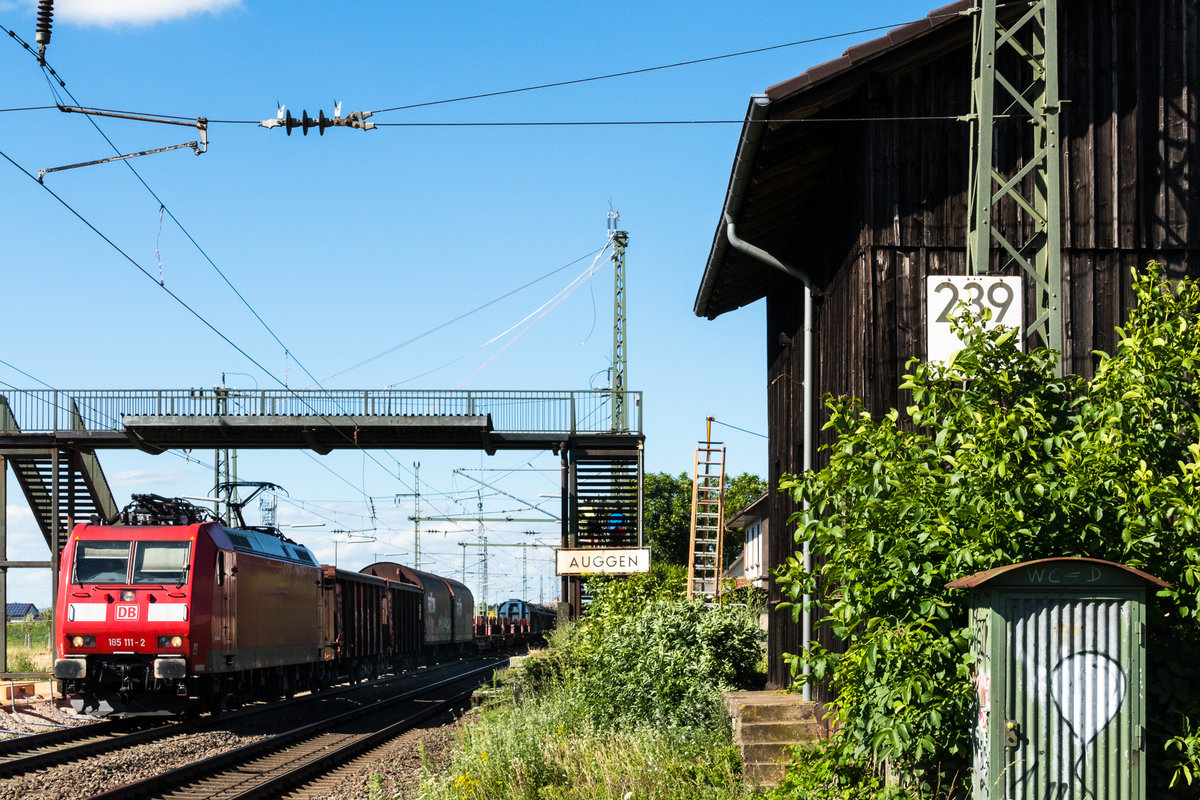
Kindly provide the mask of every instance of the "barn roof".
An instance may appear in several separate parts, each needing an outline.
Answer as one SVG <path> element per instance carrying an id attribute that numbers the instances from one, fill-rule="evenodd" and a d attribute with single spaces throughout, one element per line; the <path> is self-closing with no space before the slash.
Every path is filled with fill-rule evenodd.
<path id="1" fill-rule="evenodd" d="M 961 0 L 930 12 L 924 19 L 899 27 L 876 39 L 851 47 L 840 57 L 811 68 L 801 74 L 769 87 L 764 94 L 752 96 L 737 146 L 728 189 L 694 307 L 695 315 L 712 318 L 765 297 L 772 284 L 785 277 L 770 267 L 730 247 L 726 231 L 727 222 L 733 221 L 739 238 L 773 254 L 797 250 L 796 243 L 789 238 L 799 199 L 821 191 L 829 178 L 832 139 L 845 135 L 839 126 L 794 124 L 798 120 L 818 118 L 841 100 L 869 91 L 873 76 L 903 68 L 939 52 L 970 44 L 971 26 L 966 14 L 972 7 L 972 0 Z"/>
<path id="2" fill-rule="evenodd" d="M 11 602 L 6 604 L 6 617 L 11 619 L 24 617 L 28 615 L 36 615 L 38 612 L 36 605 L 29 603 Z"/>

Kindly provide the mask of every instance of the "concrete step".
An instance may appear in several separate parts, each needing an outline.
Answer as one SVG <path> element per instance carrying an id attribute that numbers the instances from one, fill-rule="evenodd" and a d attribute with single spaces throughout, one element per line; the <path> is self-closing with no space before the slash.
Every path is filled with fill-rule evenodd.
<path id="1" fill-rule="evenodd" d="M 785 772 L 785 764 L 781 762 L 757 763 L 747 763 L 743 762 L 743 781 L 748 786 L 762 788 L 778 786 L 782 782 Z"/>
<path id="2" fill-rule="evenodd" d="M 777 786 L 782 779 L 793 747 L 818 740 L 823 733 L 820 705 L 814 702 L 805 702 L 797 695 L 778 692 L 732 692 L 724 694 L 725 705 L 733 723 L 734 741 L 742 754 L 744 782 L 749 786 L 760 787 Z"/>
<path id="3" fill-rule="evenodd" d="M 822 725 L 815 719 L 810 720 L 769 722 L 760 722 L 735 724 L 735 735 L 740 742 L 747 744 L 786 743 L 794 744 L 798 742 L 812 741 L 819 737 L 823 731 Z"/>

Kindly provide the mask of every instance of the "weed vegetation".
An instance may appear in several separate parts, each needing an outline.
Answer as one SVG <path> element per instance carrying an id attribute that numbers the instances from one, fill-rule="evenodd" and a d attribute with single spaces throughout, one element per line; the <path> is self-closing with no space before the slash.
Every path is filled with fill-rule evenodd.
<path id="1" fill-rule="evenodd" d="M 51 622 L 47 619 L 31 619 L 7 623 L 7 663 L 9 672 L 44 672 L 52 669 L 52 659 L 49 644 L 50 628 Z"/>
<path id="2" fill-rule="evenodd" d="M 593 583 L 594 599 L 583 620 L 559 629 L 551 636 L 549 647 L 498 677 L 501 703 L 472 717 L 462 728 L 450 768 L 435 773 L 427 768 L 420 796 L 434 800 L 552 800 L 556 798 L 591 800 L 696 800 L 736 800 L 753 796 L 741 785 L 740 762 L 721 703 L 722 691 L 759 687 L 762 635 L 755 622 L 756 609 L 731 605 L 705 606 L 683 600 L 683 580 L 678 570 L 659 570 L 655 575 Z"/>

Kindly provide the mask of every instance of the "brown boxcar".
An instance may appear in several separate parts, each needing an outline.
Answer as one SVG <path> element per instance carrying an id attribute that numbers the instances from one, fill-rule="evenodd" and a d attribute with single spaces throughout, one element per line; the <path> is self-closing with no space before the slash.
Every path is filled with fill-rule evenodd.
<path id="1" fill-rule="evenodd" d="M 392 581 L 417 587 L 422 591 L 424 604 L 422 642 L 426 648 L 440 648 L 472 645 L 474 641 L 473 617 L 474 613 L 473 597 L 469 589 L 458 581 L 418 570 L 393 562 L 378 562 L 363 568 L 362 572 Z"/>

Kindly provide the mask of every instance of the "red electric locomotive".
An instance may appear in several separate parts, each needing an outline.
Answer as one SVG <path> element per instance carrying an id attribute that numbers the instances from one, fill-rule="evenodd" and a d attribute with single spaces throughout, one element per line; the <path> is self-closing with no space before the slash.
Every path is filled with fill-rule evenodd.
<path id="1" fill-rule="evenodd" d="M 55 622 L 60 656 L 54 674 L 78 711 L 95 715 L 177 713 L 198 705 L 213 706 L 257 688 L 288 694 L 296 685 L 329 679 L 320 610 L 324 601 L 321 567 L 307 548 L 265 531 L 232 529 L 202 517 L 206 512 L 188 504 L 143 495 L 123 514 L 125 525 L 76 525 L 63 552 Z M 135 524 L 166 516 L 180 524 Z"/>
<path id="2" fill-rule="evenodd" d="M 116 525 L 76 525 L 63 551 L 55 619 L 59 657 L 54 665 L 61 692 L 78 712 L 100 716 L 170 714 L 208 709 L 216 711 L 243 698 L 289 696 L 299 689 L 320 688 L 344 678 L 356 681 L 432 659 L 474 651 L 472 594 L 463 583 L 389 562 L 376 563 L 356 573 L 320 565 L 309 550 L 269 528 L 228 527 L 213 519 L 211 512 L 182 501 L 137 494 Z"/>

